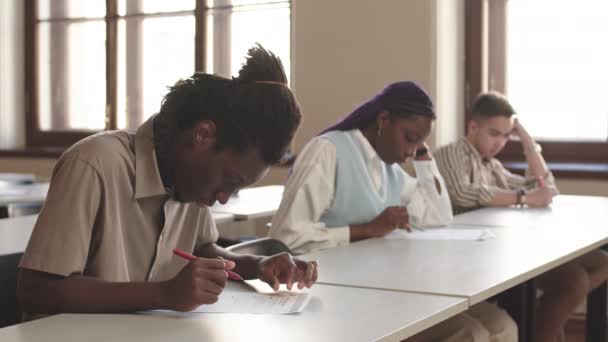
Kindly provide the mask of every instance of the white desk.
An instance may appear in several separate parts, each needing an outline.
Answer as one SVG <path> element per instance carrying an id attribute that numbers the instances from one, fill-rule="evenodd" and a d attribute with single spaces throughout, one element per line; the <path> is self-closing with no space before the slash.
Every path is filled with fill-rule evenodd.
<path id="1" fill-rule="evenodd" d="M 239 191 L 238 197 L 231 198 L 226 205 L 217 204 L 211 207 L 212 212 L 225 213 L 233 214 L 237 220 L 247 220 L 271 216 L 277 211 L 281 201 L 284 187 L 280 185 L 268 186 L 249 188 Z"/>
<path id="2" fill-rule="evenodd" d="M 227 213 L 211 212 L 211 213 L 216 224 L 217 225 L 228 222 L 231 222 L 235 220 L 235 216 L 232 214 Z"/>
<path id="3" fill-rule="evenodd" d="M 23 203 L 42 203 L 45 201 L 48 191 L 50 183 L 46 182 L 41 183 L 25 184 L 5 184 L 0 187 L 0 206 L 4 206 L 12 204 Z"/>
<path id="4" fill-rule="evenodd" d="M 416 294 L 316 284 L 311 290 L 313 297 L 303 313 L 288 315 L 203 314 L 189 314 L 181 317 L 142 315 L 83 315 L 65 314 L 0 329 L 0 340 L 18 342 L 45 341 L 49 342 L 146 341 L 264 341 L 332 341 L 400 341 L 467 309 L 466 299 L 460 298 Z"/>
<path id="5" fill-rule="evenodd" d="M 4 255 L 17 253 L 21 253 L 25 250 L 38 215 L 32 215 L 30 216 L 26 216 L 11 218 L 0 219 L 0 255 Z"/>
<path id="6" fill-rule="evenodd" d="M 560 195 L 555 197 L 550 207 L 546 208 L 485 208 L 472 211 L 454 216 L 454 224 L 460 224 L 501 227 L 528 227 L 546 225 L 570 225 L 573 231 L 577 231 L 585 227 L 600 224 L 606 225 L 608 221 L 608 197 L 584 196 Z"/>
<path id="7" fill-rule="evenodd" d="M 17 253 L 22 253 L 26 248 L 38 215 L 31 215 L 27 216 L 0 219 L 0 255 L 3 255 Z M 219 224 L 232 221 L 234 216 L 230 214 L 220 213 L 212 213 L 217 225 Z"/>
<path id="8" fill-rule="evenodd" d="M 314 253 L 308 256 L 319 262 L 319 282 L 341 285 L 468 297 L 471 305 L 487 299 L 509 288 L 532 278 L 598 247 L 608 242 L 608 224 L 603 222 L 592 227 L 580 227 L 574 235 L 571 225 L 525 227 L 491 228 L 498 238 L 482 242 L 470 241 L 445 241 L 395 240 L 373 239 Z"/>
<path id="9" fill-rule="evenodd" d="M 0 182 L 19 183 L 31 183 L 35 181 L 35 176 L 34 174 L 22 173 L 0 173 Z"/>

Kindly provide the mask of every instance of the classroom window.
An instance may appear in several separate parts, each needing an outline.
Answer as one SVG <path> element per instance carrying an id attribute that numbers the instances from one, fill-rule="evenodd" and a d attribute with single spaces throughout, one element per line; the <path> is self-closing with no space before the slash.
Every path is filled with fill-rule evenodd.
<path id="1" fill-rule="evenodd" d="M 26 75 L 27 141 L 28 147 L 58 147 L 67 146 L 90 134 L 104 130 L 119 129 L 134 130 L 151 115 L 157 112 L 167 88 L 181 77 L 190 76 L 196 69 L 228 77 L 237 73 L 247 49 L 257 42 L 276 53 L 284 63 L 288 76 L 290 68 L 290 21 L 291 13 L 290 0 L 26 0 Z"/>
<path id="2" fill-rule="evenodd" d="M 605 174 L 608 161 L 608 101 L 604 95 L 608 90 L 608 63 L 608 49 L 603 42 L 608 26 L 602 15 L 608 11 L 608 4 L 602 0 L 559 1 L 545 0 L 468 0 L 467 5 L 467 88 L 466 101 L 469 106 L 478 92 L 495 89 L 506 94 L 529 132 L 542 144 L 544 157 L 554 169 L 567 168 L 566 176 L 589 176 L 577 173 L 577 169 L 593 170 L 597 166 Z M 499 157 L 508 162 L 524 161 L 518 141 L 511 141 Z"/>
<path id="3" fill-rule="evenodd" d="M 507 2 L 507 85 L 506 92 L 527 127 L 537 138 L 545 140 L 595 141 L 604 142 L 608 140 L 608 85 L 608 44 L 604 44 L 608 30 L 608 22 L 604 19 L 608 9 L 608 3 L 604 0 L 579 0 L 575 2 L 570 1 L 538 0 L 532 1 L 512 0 Z"/>

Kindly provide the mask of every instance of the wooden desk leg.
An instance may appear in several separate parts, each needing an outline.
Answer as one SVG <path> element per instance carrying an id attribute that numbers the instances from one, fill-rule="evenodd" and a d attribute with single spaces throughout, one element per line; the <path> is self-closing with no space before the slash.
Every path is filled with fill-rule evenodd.
<path id="1" fill-rule="evenodd" d="M 586 327 L 586 342 L 596 342 L 607 341 L 606 336 L 606 323 L 607 313 L 608 287 L 606 283 L 604 283 L 589 294 L 587 298 Z"/>

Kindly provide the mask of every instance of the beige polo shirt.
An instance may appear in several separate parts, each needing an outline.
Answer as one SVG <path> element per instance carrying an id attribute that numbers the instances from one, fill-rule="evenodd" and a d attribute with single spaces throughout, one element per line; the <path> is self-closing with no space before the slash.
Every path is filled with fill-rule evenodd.
<path id="1" fill-rule="evenodd" d="M 173 255 L 172 250 L 177 247 L 192 253 L 197 246 L 215 242 L 218 237 L 217 229 L 208 208 L 201 208 L 194 204 L 179 203 L 171 199 L 162 183 L 158 169 L 154 147 L 152 117 L 141 126 L 135 134 L 124 131 L 116 131 L 97 134 L 80 141 L 63 154 L 54 169 L 49 192 L 34 229 L 20 267 L 64 276 L 80 274 L 115 282 L 158 281 L 170 279 L 182 269 L 186 261 Z"/>

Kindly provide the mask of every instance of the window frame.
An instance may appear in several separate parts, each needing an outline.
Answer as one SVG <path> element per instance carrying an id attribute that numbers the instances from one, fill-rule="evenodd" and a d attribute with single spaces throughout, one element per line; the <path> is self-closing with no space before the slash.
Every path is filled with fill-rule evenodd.
<path id="1" fill-rule="evenodd" d="M 506 10 L 507 0 L 467 0 L 465 4 L 465 35 L 466 39 L 465 88 L 465 130 L 470 117 L 470 107 L 479 92 L 494 90 L 504 93 L 506 89 L 506 73 L 507 69 L 506 52 L 506 23 L 507 15 Z M 605 142 L 585 141 L 547 140 L 538 139 L 537 141 L 542 147 L 542 153 L 549 167 L 557 176 L 570 177 L 593 178 L 606 177 L 608 173 L 608 138 Z M 522 150 L 521 143 L 517 140 L 510 140 L 502 151 L 497 157 L 510 169 L 520 173 L 525 171 L 525 160 Z"/>
<path id="2" fill-rule="evenodd" d="M 77 141 L 100 131 L 90 130 L 43 131 L 40 127 L 40 120 L 38 110 L 38 81 L 39 77 L 38 62 L 39 55 L 38 46 L 38 0 L 25 0 L 25 98 L 26 144 L 27 148 L 69 147 Z M 118 52 L 117 46 L 118 34 L 118 21 L 125 16 L 118 16 L 118 0 L 106 0 L 106 14 L 104 19 L 106 27 L 106 107 L 105 130 L 117 129 Z M 206 9 L 206 0 L 195 0 L 195 8 L 193 12 L 195 19 L 195 71 L 204 70 L 205 60 L 204 46 L 206 23 L 205 13 Z"/>
<path id="3" fill-rule="evenodd" d="M 39 98 L 38 87 L 39 73 L 38 66 L 39 50 L 38 23 L 42 21 L 37 18 L 39 0 L 25 0 L 25 19 L 24 23 L 25 41 L 25 96 L 26 150 L 50 149 L 65 149 L 79 140 L 104 130 L 41 130 L 40 125 L 40 119 L 38 111 Z M 118 15 L 118 0 L 106 0 L 106 14 L 104 18 L 106 29 L 106 109 L 105 130 L 117 130 L 118 66 L 118 21 L 130 16 Z M 215 8 L 207 6 L 207 0 L 195 0 L 195 7 L 193 13 L 195 20 L 195 44 L 194 49 L 195 71 L 205 71 L 207 63 L 206 59 L 207 13 Z M 162 12 L 137 15 L 152 17 L 164 16 Z M 217 32 L 228 44 L 230 37 L 221 32 Z M 172 15 L 172 11 L 166 15 Z M 291 5 L 291 1 L 286 0 Z"/>

